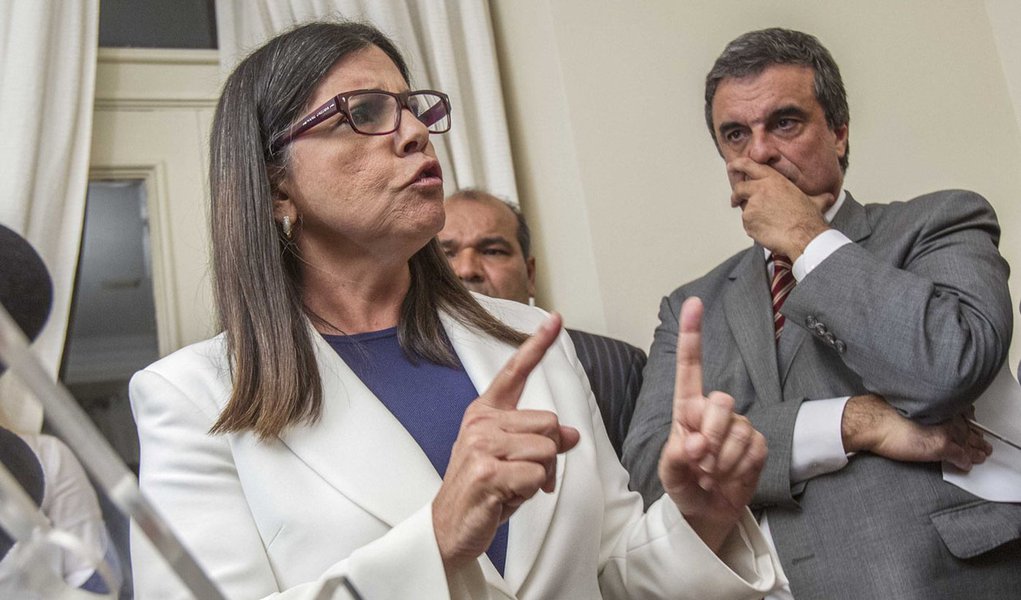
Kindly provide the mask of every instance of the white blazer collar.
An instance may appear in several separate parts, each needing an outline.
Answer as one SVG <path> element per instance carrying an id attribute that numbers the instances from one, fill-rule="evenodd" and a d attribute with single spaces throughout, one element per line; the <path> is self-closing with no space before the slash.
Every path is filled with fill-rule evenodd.
<path id="1" fill-rule="evenodd" d="M 566 459 L 562 455 L 557 462 L 555 491 L 548 494 L 540 490 L 511 516 L 508 534 L 508 548 L 503 579 L 510 588 L 509 593 L 515 594 L 532 568 L 549 528 L 561 489 Z M 507 344 L 476 333 L 449 315 L 441 313 L 441 321 L 467 373 L 479 392 L 482 394 L 516 349 Z M 541 363 L 528 379 L 518 404 L 519 409 L 556 411 L 551 390 Z M 483 568 L 489 581 L 496 581 L 499 576 L 488 560 L 483 560 Z M 517 323 L 509 323 L 513 328 Z"/>
<path id="2" fill-rule="evenodd" d="M 323 389 L 323 410 L 319 421 L 311 426 L 293 427 L 280 434 L 281 441 L 301 460 L 345 496 L 388 525 L 394 526 L 431 501 L 440 485 L 440 478 L 420 446 L 400 423 L 349 368 L 319 333 L 312 331 L 312 337 Z"/>
<path id="3" fill-rule="evenodd" d="M 320 421 L 311 426 L 290 428 L 280 435 L 282 442 L 302 461 L 321 476 L 343 495 L 388 525 L 394 526 L 433 500 L 441 483 L 440 477 L 417 442 L 339 357 L 319 333 L 312 332 L 323 389 L 323 409 Z M 549 527 L 560 491 L 565 462 L 562 455 L 557 463 L 556 490 L 549 494 L 540 491 L 511 517 L 504 580 L 510 589 L 503 590 L 512 596 L 530 571 Z M 441 322 L 470 379 L 481 394 L 516 349 L 507 344 L 475 332 L 445 313 L 440 313 Z M 552 395 L 541 364 L 531 375 L 521 396 L 518 408 L 555 411 Z M 499 582 L 499 575 L 486 556 L 479 557 L 490 582 Z"/>

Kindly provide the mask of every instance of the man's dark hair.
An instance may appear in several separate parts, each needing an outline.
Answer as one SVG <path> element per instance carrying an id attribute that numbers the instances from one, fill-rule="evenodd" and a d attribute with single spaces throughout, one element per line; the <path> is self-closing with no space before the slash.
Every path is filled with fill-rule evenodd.
<path id="1" fill-rule="evenodd" d="M 838 67 L 828 50 L 812 35 L 797 31 L 779 28 L 771 28 L 745 33 L 729 43 L 716 61 L 706 77 L 705 92 L 705 120 L 718 150 L 719 145 L 713 125 L 712 103 L 720 81 L 730 78 L 741 78 L 760 74 L 768 67 L 775 65 L 795 65 L 808 67 L 814 70 L 814 90 L 816 98 L 822 107 L 829 127 L 834 130 L 849 123 L 849 112 L 845 89 Z M 841 169 L 846 172 L 849 162 L 849 143 L 840 162 Z"/>
<path id="2" fill-rule="evenodd" d="M 530 229 L 524 216 L 519 207 L 514 203 L 478 188 L 465 188 L 457 191 L 449 197 L 449 199 L 462 198 L 477 201 L 483 201 L 491 199 L 499 202 L 505 206 L 513 213 L 517 220 L 517 226 L 516 237 L 525 260 L 530 257 L 530 244 L 531 236 Z"/>

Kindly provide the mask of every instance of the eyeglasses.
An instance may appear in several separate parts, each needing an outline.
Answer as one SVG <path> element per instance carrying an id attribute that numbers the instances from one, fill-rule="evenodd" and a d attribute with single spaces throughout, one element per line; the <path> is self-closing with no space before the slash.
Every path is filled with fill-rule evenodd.
<path id="1" fill-rule="evenodd" d="M 432 90 L 406 91 L 398 94 L 376 89 L 346 92 L 338 95 L 316 109 L 290 128 L 272 144 L 273 153 L 277 152 L 308 130 L 339 113 L 342 120 L 346 120 L 355 132 L 365 135 L 385 135 L 393 133 L 399 128 L 403 109 L 407 109 L 433 133 L 449 132 L 451 107 L 447 94 Z"/>

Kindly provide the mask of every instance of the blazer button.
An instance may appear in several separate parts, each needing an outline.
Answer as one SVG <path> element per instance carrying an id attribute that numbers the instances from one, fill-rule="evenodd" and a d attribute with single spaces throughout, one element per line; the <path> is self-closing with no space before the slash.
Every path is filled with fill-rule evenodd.
<path id="1" fill-rule="evenodd" d="M 823 336 L 829 346 L 834 347 L 836 340 L 835 335 L 830 332 L 826 332 Z"/>
<path id="2" fill-rule="evenodd" d="M 821 322 L 817 322 L 813 328 L 816 333 L 821 336 L 824 336 L 828 331 L 827 327 Z"/>
<path id="3" fill-rule="evenodd" d="M 814 316 L 810 315 L 806 317 L 805 322 L 806 326 L 810 328 L 814 328 L 817 322 L 816 318 Z"/>
<path id="4" fill-rule="evenodd" d="M 835 348 L 838 352 L 842 354 L 846 352 L 846 344 L 841 340 L 837 340 L 835 343 Z"/>

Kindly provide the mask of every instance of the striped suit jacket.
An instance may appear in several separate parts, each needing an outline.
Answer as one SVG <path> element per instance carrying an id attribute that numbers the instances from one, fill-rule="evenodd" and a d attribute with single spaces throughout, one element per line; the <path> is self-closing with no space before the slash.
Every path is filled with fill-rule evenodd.
<path id="1" fill-rule="evenodd" d="M 619 340 L 577 330 L 566 329 L 574 344 L 579 360 L 587 375 L 610 441 L 619 459 L 622 452 L 623 443 L 629 427 L 636 400 L 642 384 L 642 373 L 647 360 L 645 351 Z"/>

